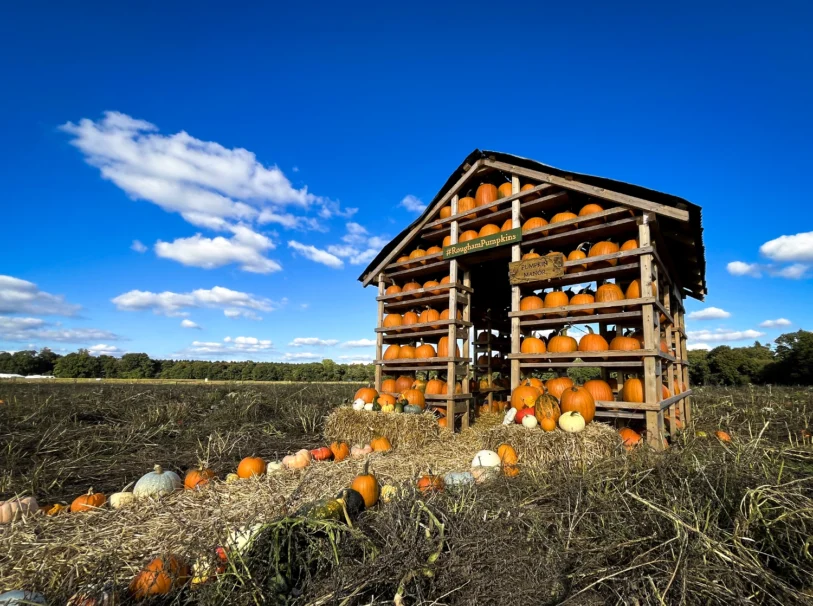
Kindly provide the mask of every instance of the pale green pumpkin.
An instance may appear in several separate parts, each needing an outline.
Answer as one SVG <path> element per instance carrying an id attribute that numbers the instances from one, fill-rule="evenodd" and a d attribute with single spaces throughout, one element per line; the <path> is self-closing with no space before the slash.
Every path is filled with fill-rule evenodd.
<path id="1" fill-rule="evenodd" d="M 182 482 L 179 476 L 174 472 L 162 469 L 161 465 L 155 465 L 154 470 L 141 477 L 136 484 L 133 490 L 134 498 L 145 498 L 152 497 L 156 498 L 170 494 L 183 488 Z"/>

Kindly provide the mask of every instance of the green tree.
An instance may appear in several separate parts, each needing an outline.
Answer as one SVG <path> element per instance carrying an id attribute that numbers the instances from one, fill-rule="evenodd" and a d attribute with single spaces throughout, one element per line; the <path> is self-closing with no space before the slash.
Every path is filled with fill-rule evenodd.
<path id="1" fill-rule="evenodd" d="M 768 368 L 766 373 L 769 379 L 777 383 L 809 385 L 813 384 L 813 332 L 800 330 L 794 333 L 786 333 L 776 339 L 775 362 Z"/>
<path id="2" fill-rule="evenodd" d="M 145 353 L 129 353 L 123 355 L 120 359 L 118 365 L 118 375 L 122 378 L 138 379 L 151 378 L 155 378 L 160 365 L 154 361 Z"/>
<path id="3" fill-rule="evenodd" d="M 71 353 L 57 360 L 54 370 L 54 376 L 62 378 L 94 378 L 101 377 L 102 370 L 100 361 L 96 358 L 90 355 L 87 349 L 80 349 L 75 353 Z"/>

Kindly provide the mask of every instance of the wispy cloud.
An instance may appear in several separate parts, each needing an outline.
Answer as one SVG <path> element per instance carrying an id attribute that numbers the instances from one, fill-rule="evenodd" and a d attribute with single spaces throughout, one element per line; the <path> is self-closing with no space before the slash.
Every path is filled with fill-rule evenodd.
<path id="1" fill-rule="evenodd" d="M 72 316 L 78 312 L 81 307 L 66 302 L 63 296 L 53 294 L 40 290 L 35 283 L 7 275 L 0 275 L 0 313 L 13 314 L 26 314 Z"/>
<path id="2" fill-rule="evenodd" d="M 10 341 L 31 343 L 40 342 L 52 342 L 83 343 L 107 340 L 118 340 L 123 337 L 109 331 L 95 328 L 67 328 L 57 324 L 51 324 L 40 318 L 12 316 L 0 316 L 0 341 Z"/>
<path id="3" fill-rule="evenodd" d="M 791 321 L 785 318 L 779 318 L 774 320 L 767 320 L 760 323 L 760 327 L 767 328 L 771 328 L 786 327 L 791 325 L 792 323 Z"/>
<path id="4" fill-rule="evenodd" d="M 227 317 L 240 317 L 258 311 L 271 312 L 285 304 L 286 298 L 279 302 L 219 286 L 210 289 L 199 289 L 185 293 L 166 291 L 159 293 L 149 291 L 131 290 L 116 297 L 111 300 L 120 311 L 145 311 L 150 310 L 157 314 L 172 316 L 188 316 L 188 309 L 197 308 L 222 308 Z"/>
<path id="5" fill-rule="evenodd" d="M 148 247 L 141 242 L 142 241 L 135 239 L 132 243 L 130 248 L 134 251 L 139 253 L 143 253 L 147 251 Z"/>
<path id="6" fill-rule="evenodd" d="M 404 197 L 401 201 L 399 205 L 406 209 L 407 211 L 417 213 L 421 213 L 426 209 L 426 205 L 420 199 L 415 196 L 410 194 Z"/>
<path id="7" fill-rule="evenodd" d="M 731 313 L 720 308 L 714 307 L 709 307 L 704 309 L 692 312 L 688 314 L 687 318 L 693 320 L 701 320 L 724 319 L 731 317 Z"/>
<path id="8" fill-rule="evenodd" d="M 346 348 L 363 348 L 375 346 L 376 341 L 371 339 L 361 338 L 363 339 L 352 340 L 341 343 L 341 347 Z"/>
<path id="9" fill-rule="evenodd" d="M 737 331 L 721 328 L 714 330 L 687 331 L 687 337 L 689 341 L 702 343 L 711 342 L 729 342 L 754 339 L 764 336 L 766 333 L 750 329 L 742 331 Z"/>
<path id="10" fill-rule="evenodd" d="M 322 339 L 314 337 L 309 337 L 305 338 L 299 337 L 294 339 L 287 345 L 294 347 L 301 347 L 305 346 L 318 347 L 324 347 L 336 345 L 339 341 L 335 339 Z"/>
<path id="11" fill-rule="evenodd" d="M 186 318 L 181 321 L 180 325 L 182 328 L 193 329 L 201 329 L 201 328 L 198 324 L 193 321 L 188 319 L 189 318 Z"/>
<path id="12" fill-rule="evenodd" d="M 344 265 L 343 261 L 335 255 L 330 252 L 317 248 L 312 245 L 306 245 L 293 240 L 288 242 L 288 246 L 302 256 L 312 261 L 325 265 L 334 269 L 341 269 Z"/>

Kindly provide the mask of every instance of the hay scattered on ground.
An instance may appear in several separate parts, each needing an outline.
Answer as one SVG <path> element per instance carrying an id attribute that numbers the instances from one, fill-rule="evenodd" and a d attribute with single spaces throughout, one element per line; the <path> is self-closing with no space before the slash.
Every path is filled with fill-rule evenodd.
<path id="1" fill-rule="evenodd" d="M 536 429 L 530 430 L 520 425 L 500 425 L 482 433 L 482 447 L 495 451 L 499 445 L 505 443 L 510 444 L 517 451 L 520 465 L 536 465 L 547 466 L 554 463 L 577 466 L 587 466 L 620 452 L 621 442 L 617 432 L 609 426 L 603 423 L 594 422 L 587 425 L 584 431 L 575 434 L 567 433 L 557 429 L 553 432 L 546 432 Z"/>
<path id="2" fill-rule="evenodd" d="M 383 436 L 388 438 L 394 447 L 416 447 L 423 446 L 437 439 L 440 431 L 436 418 L 428 411 L 421 414 L 389 414 L 367 411 L 356 411 L 349 407 L 343 407 L 333 410 L 325 420 L 324 436 L 330 442 L 338 440 L 347 442 L 352 445 L 357 444 L 368 444 L 374 437 Z"/>

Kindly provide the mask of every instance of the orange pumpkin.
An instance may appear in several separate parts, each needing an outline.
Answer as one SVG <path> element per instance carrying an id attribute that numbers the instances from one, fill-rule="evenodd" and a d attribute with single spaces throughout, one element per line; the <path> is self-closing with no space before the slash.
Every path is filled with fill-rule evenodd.
<path id="1" fill-rule="evenodd" d="M 400 358 L 400 354 L 401 346 L 398 344 L 390 344 L 384 352 L 383 357 L 384 361 L 391 360 L 395 360 Z"/>
<path id="2" fill-rule="evenodd" d="M 624 383 L 622 391 L 622 400 L 629 402 L 644 403 L 644 385 L 642 380 L 638 378 L 629 378 Z"/>
<path id="3" fill-rule="evenodd" d="M 524 233 L 528 231 L 540 228 L 549 224 L 544 218 L 540 217 L 532 217 L 525 221 L 522 226 L 522 232 Z"/>
<path id="4" fill-rule="evenodd" d="M 417 489 L 422 493 L 440 492 L 445 488 L 444 479 L 440 476 L 434 475 L 430 473 L 422 475 L 418 480 L 416 484 Z M 440 427 L 446 427 L 445 422 Z M 441 420 L 446 421 L 443 417 Z M 440 420 L 438 422 L 440 425 Z"/>
<path id="5" fill-rule="evenodd" d="M 457 209 L 459 214 L 465 213 L 472 210 L 476 207 L 476 203 L 474 198 L 468 196 L 459 199 Z M 470 213 L 472 214 L 467 214 L 467 218 L 473 218 L 477 216 L 477 213 Z"/>
<path id="6" fill-rule="evenodd" d="M 605 283 L 598 287 L 595 297 L 596 302 L 602 303 L 620 301 L 624 300 L 624 294 L 621 289 L 617 284 L 609 283 Z M 604 314 L 613 313 L 620 313 L 622 309 L 621 307 L 605 307 L 597 309 L 598 313 Z"/>
<path id="7" fill-rule="evenodd" d="M 590 423 L 595 416 L 596 407 L 595 402 L 590 392 L 583 387 L 578 387 L 574 386 L 565 390 L 560 399 L 560 407 L 562 412 L 578 412 L 584 417 L 585 423 Z"/>
<path id="8" fill-rule="evenodd" d="M 525 408 L 532 407 L 534 406 L 537 399 L 541 394 L 540 390 L 528 384 L 521 384 L 512 391 L 511 400 L 510 405 L 519 411 Z"/>
<path id="9" fill-rule="evenodd" d="M 618 430 L 619 435 L 622 440 L 624 447 L 628 450 L 630 450 L 641 443 L 642 436 L 637 432 L 627 427 L 625 427 Z"/>
<path id="10" fill-rule="evenodd" d="M 258 475 L 263 475 L 266 471 L 266 464 L 265 460 L 259 457 L 246 457 L 240 461 L 237 470 L 238 477 L 243 479 Z"/>
<path id="11" fill-rule="evenodd" d="M 385 295 L 394 295 L 402 293 L 401 287 L 396 284 L 391 284 L 393 285 L 388 286 L 385 291 Z M 395 297 L 395 300 L 399 301 L 404 298 L 399 296 L 400 297 Z"/>
<path id="12" fill-rule="evenodd" d="M 185 489 L 192 490 L 209 483 L 209 481 L 215 477 L 214 471 L 202 465 L 197 468 L 189 470 L 186 474 L 184 480 L 184 485 Z"/>
<path id="13" fill-rule="evenodd" d="M 578 218 L 576 214 L 570 211 L 566 211 L 555 214 L 550 221 L 551 227 L 555 224 L 573 220 Z M 549 234 L 554 234 L 563 233 L 575 229 L 576 225 L 568 225 L 566 226 L 550 230 Z"/>
<path id="14" fill-rule="evenodd" d="M 547 352 L 546 346 L 544 341 L 536 337 L 527 337 L 522 341 L 521 348 L 521 353 L 526 354 L 543 354 Z"/>
<path id="15" fill-rule="evenodd" d="M 551 308 L 567 306 L 569 302 L 569 298 L 567 294 L 562 291 L 553 290 L 545 295 L 544 304 L 544 308 Z M 559 313 L 546 314 L 550 317 L 566 317 L 568 312 L 561 312 Z"/>
<path id="16" fill-rule="evenodd" d="M 561 398 L 562 393 L 567 389 L 573 387 L 574 384 L 572 379 L 566 376 L 562 377 L 552 378 L 547 381 L 545 386 L 549 394 L 556 398 L 557 400 Z"/>
<path id="17" fill-rule="evenodd" d="M 392 405 L 396 404 L 396 399 L 393 395 L 389 394 L 381 394 L 377 399 L 377 403 L 382 407 L 386 405 Z"/>
<path id="18" fill-rule="evenodd" d="M 484 183 L 477 188 L 475 195 L 475 202 L 478 207 L 487 205 L 497 200 L 498 198 L 498 188 L 492 184 Z M 488 210 L 495 212 L 499 210 L 496 205 Z"/>
<path id="19" fill-rule="evenodd" d="M 425 400 L 424 393 L 416 389 L 410 389 L 402 393 L 401 397 L 409 404 L 420 407 L 422 410 L 425 409 L 426 404 Z"/>
<path id="20" fill-rule="evenodd" d="M 512 195 L 512 185 L 509 181 L 500 185 L 497 190 L 497 195 L 498 199 L 504 198 Z"/>
<path id="21" fill-rule="evenodd" d="M 399 355 L 398 359 L 415 359 L 416 355 L 416 351 L 414 346 L 408 345 L 402 345 L 400 348 Z"/>
<path id="22" fill-rule="evenodd" d="M 639 247 L 638 241 L 636 237 L 635 239 L 631 239 L 624 242 L 620 247 L 620 251 L 626 251 L 638 249 Z"/>
<path id="23" fill-rule="evenodd" d="M 383 327 L 387 328 L 391 328 L 398 327 L 402 325 L 403 319 L 400 314 L 387 314 L 384 319 L 383 323 Z"/>
<path id="24" fill-rule="evenodd" d="M 442 219 L 446 219 L 452 216 L 452 210 L 451 205 L 446 205 L 441 208 L 439 218 Z"/>
<path id="25" fill-rule="evenodd" d="M 349 445 L 345 442 L 334 442 L 330 445 L 330 449 L 333 455 L 334 462 L 340 462 L 346 459 L 350 456 L 350 452 Z"/>
<path id="26" fill-rule="evenodd" d="M 574 250 L 569 253 L 567 257 L 567 262 L 575 261 L 579 261 L 586 258 L 587 254 L 583 249 L 586 245 L 586 243 L 582 243 Z M 579 273 L 587 270 L 587 264 L 577 264 L 577 265 L 566 266 L 566 273 Z"/>
<path id="27" fill-rule="evenodd" d="M 423 284 L 423 289 L 426 290 L 435 290 L 439 285 L 438 281 L 434 280 L 429 280 Z"/>
<path id="28" fill-rule="evenodd" d="M 500 233 L 500 227 L 494 224 L 485 224 L 479 231 L 479 237 L 482 237 L 495 234 Z"/>
<path id="29" fill-rule="evenodd" d="M 413 377 L 406 375 L 402 375 L 397 378 L 396 383 L 396 389 L 393 391 L 396 393 L 402 393 L 407 390 L 411 388 L 415 379 Z"/>
<path id="30" fill-rule="evenodd" d="M 579 217 L 586 217 L 593 214 L 603 212 L 603 207 L 595 203 L 589 203 L 583 206 L 579 212 Z M 580 227 L 588 227 L 600 224 L 604 222 L 604 218 L 597 218 L 580 222 Z"/>
<path id="31" fill-rule="evenodd" d="M 520 311 L 530 311 L 543 309 L 545 306 L 544 301 L 540 297 L 533 295 L 528 296 L 524 297 L 520 300 Z M 542 318 L 542 314 L 534 314 L 534 317 Z"/>
<path id="32" fill-rule="evenodd" d="M 361 399 L 366 403 L 372 403 L 378 397 L 378 392 L 371 386 L 359 388 L 355 394 L 353 399 L 356 400 Z"/>
<path id="33" fill-rule="evenodd" d="M 449 320 L 450 318 L 450 310 L 447 308 L 442 311 L 440 315 L 440 319 L 443 320 Z M 460 310 L 458 309 L 456 313 L 456 316 L 457 320 L 462 320 L 462 314 Z"/>
<path id="34" fill-rule="evenodd" d="M 330 460 L 334 457 L 332 451 L 329 447 L 321 447 L 314 449 L 310 450 L 310 454 L 313 460 L 318 461 L 325 461 Z"/>
<path id="35" fill-rule="evenodd" d="M 451 235 L 448 235 L 444 237 L 442 241 L 442 245 L 443 247 L 447 247 L 451 245 Z"/>
<path id="36" fill-rule="evenodd" d="M 671 397 L 671 393 L 668 387 L 664 384 L 662 384 L 662 400 L 665 400 Z"/>
<path id="37" fill-rule="evenodd" d="M 583 291 L 574 295 L 570 300 L 569 304 L 573 306 L 578 305 L 587 305 L 595 303 L 595 298 L 592 292 L 588 290 Z M 572 316 L 585 316 L 592 315 L 596 312 L 594 308 L 584 308 L 586 309 L 574 310 L 570 312 Z"/>
<path id="38" fill-rule="evenodd" d="M 548 351 L 552 353 L 565 353 L 578 351 L 578 345 L 575 339 L 566 334 L 566 329 L 563 329 L 560 333 L 550 338 L 547 345 Z"/>
<path id="39" fill-rule="evenodd" d="M 641 298 L 642 294 L 641 284 L 640 279 L 633 279 L 627 287 L 625 295 L 627 299 L 634 299 Z M 657 296 L 657 290 L 656 285 L 653 281 L 651 292 L 651 296 Z"/>
<path id="40" fill-rule="evenodd" d="M 579 342 L 578 350 L 582 352 L 594 352 L 607 351 L 609 346 L 606 340 L 602 335 L 594 333 L 593 329 L 589 326 L 587 326 L 588 333 L 582 336 Z"/>
<path id="41" fill-rule="evenodd" d="M 513 229 L 513 220 L 510 218 L 503 223 L 501 227 L 501 231 L 508 231 Z"/>
<path id="42" fill-rule="evenodd" d="M 426 254 L 426 250 L 419 248 L 412 251 L 409 256 L 409 260 L 419 260 L 418 264 L 412 264 L 415 266 L 426 263 L 426 260 L 421 260 Z"/>
<path id="43" fill-rule="evenodd" d="M 401 264 L 401 263 L 405 263 L 409 261 L 409 256 L 405 255 L 401 255 L 403 256 L 398 257 L 396 263 Z"/>
<path id="44" fill-rule="evenodd" d="M 456 342 L 454 345 L 454 355 L 450 357 L 448 337 L 441 337 L 439 340 L 437 349 L 438 353 L 438 357 L 442 358 L 451 357 L 460 358 L 460 351 Z"/>
<path id="45" fill-rule="evenodd" d="M 595 401 L 614 401 L 614 392 L 608 383 L 600 379 L 593 379 L 584 383 L 584 387 L 591 395 Z"/>
<path id="46" fill-rule="evenodd" d="M 370 443 L 371 448 L 375 452 L 386 452 L 391 450 L 392 446 L 388 438 L 384 436 L 377 436 L 372 439 Z"/>
<path id="47" fill-rule="evenodd" d="M 479 237 L 479 233 L 475 230 L 466 230 L 459 235 L 458 242 L 465 242 Z"/>
<path id="48" fill-rule="evenodd" d="M 78 496 L 73 501 L 70 507 L 70 512 L 81 512 L 96 509 L 102 507 L 106 502 L 106 496 L 102 493 L 94 493 L 91 487 L 86 494 Z"/>
<path id="49" fill-rule="evenodd" d="M 610 349 L 617 351 L 633 351 L 641 349 L 640 342 L 635 338 L 627 336 L 615 336 L 610 343 Z"/>
<path id="50" fill-rule="evenodd" d="M 432 308 L 428 308 L 421 312 L 419 319 L 419 323 L 428 323 L 435 322 L 440 320 L 440 315 L 438 311 Z"/>
<path id="51" fill-rule="evenodd" d="M 719 430 L 715 432 L 715 437 L 717 437 L 720 441 L 725 442 L 731 442 L 732 440 L 730 434 L 724 431 L 720 430 Z"/>
<path id="52" fill-rule="evenodd" d="M 533 250 L 530 251 L 522 255 L 521 259 L 524 260 L 536 258 L 540 258 L 540 255 Z"/>
<path id="53" fill-rule="evenodd" d="M 413 281 L 405 284 L 402 288 L 402 293 L 405 294 L 411 291 L 421 290 L 421 285 L 418 283 Z M 416 298 L 420 298 L 421 294 L 412 292 L 410 296 Z"/>
<path id="54" fill-rule="evenodd" d="M 447 390 L 445 382 L 439 379 L 430 379 L 426 385 L 425 394 L 430 395 L 438 395 L 445 394 Z"/>
<path id="55" fill-rule="evenodd" d="M 588 258 L 607 255 L 619 252 L 619 248 L 618 244 L 608 241 L 603 241 L 595 244 L 591 247 L 588 253 Z M 610 259 L 603 261 L 588 263 L 588 267 L 593 268 L 609 267 L 617 265 L 618 259 Z"/>
<path id="56" fill-rule="evenodd" d="M 419 323 L 419 318 L 418 314 L 412 311 L 408 311 L 403 314 L 402 321 L 402 326 L 410 326 Z"/>
<path id="57" fill-rule="evenodd" d="M 171 555 L 165 559 L 157 558 L 152 560 L 130 582 L 128 589 L 133 598 L 139 600 L 158 595 L 166 595 L 174 588 L 179 588 L 187 582 L 190 574 L 190 569 L 183 561 L 175 556 Z"/>
<path id="58" fill-rule="evenodd" d="M 436 357 L 435 349 L 432 344 L 424 343 L 416 348 L 416 359 L 428 359 Z"/>
<path id="59" fill-rule="evenodd" d="M 397 393 L 396 380 L 391 378 L 382 380 L 381 387 L 381 392 L 393 393 Z"/>

